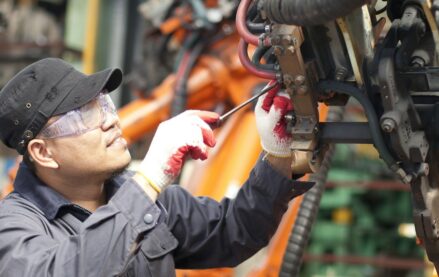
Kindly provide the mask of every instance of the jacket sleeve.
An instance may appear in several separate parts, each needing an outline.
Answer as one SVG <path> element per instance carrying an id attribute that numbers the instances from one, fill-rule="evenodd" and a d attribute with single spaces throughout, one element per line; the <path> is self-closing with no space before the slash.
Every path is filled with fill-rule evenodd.
<path id="1" fill-rule="evenodd" d="M 179 242 L 174 257 L 177 268 L 203 268 L 235 266 L 248 258 L 260 249 L 268 244 L 288 206 L 288 202 L 294 197 L 303 193 L 313 185 L 309 182 L 299 182 L 293 181 L 276 172 L 267 162 L 259 160 L 248 179 L 233 200 L 226 198 L 219 202 L 206 197 L 192 197 L 179 186 L 171 186 L 160 196 L 159 200 L 165 207 L 168 212 L 167 223 L 172 232 Z"/>
<path id="2" fill-rule="evenodd" d="M 147 230 L 154 228 L 161 211 L 134 182 L 130 177 L 112 198 L 108 204 L 99 208 L 86 220 L 79 225 L 79 231 L 77 235 L 65 236 L 64 240 L 55 240 L 51 230 L 44 227 L 39 216 L 24 205 L 8 205 L 6 200 L 0 203 L 1 207 L 0 211 L 0 276 L 113 276 L 123 271 L 138 249 L 137 244 Z"/>

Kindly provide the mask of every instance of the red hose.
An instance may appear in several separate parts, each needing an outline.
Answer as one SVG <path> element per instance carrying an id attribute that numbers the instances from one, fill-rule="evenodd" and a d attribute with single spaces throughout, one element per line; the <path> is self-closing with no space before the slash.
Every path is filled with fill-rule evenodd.
<path id="1" fill-rule="evenodd" d="M 241 62 L 244 67 L 253 74 L 259 77 L 266 79 L 276 79 L 276 74 L 273 72 L 266 71 L 256 68 L 250 60 L 247 51 L 248 43 L 242 39 L 239 41 L 238 50 L 238 55 Z"/>
<path id="2" fill-rule="evenodd" d="M 259 40 L 258 36 L 254 35 L 248 31 L 246 24 L 246 16 L 248 8 L 252 0 L 242 0 L 238 7 L 238 8 L 236 16 L 236 28 L 241 37 L 248 43 L 253 45 L 258 46 L 259 42 Z"/>

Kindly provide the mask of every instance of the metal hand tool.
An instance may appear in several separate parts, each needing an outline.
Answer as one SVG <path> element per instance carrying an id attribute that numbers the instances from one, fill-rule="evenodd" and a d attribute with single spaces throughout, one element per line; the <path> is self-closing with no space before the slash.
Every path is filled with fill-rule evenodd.
<path id="1" fill-rule="evenodd" d="M 226 119 L 233 114 L 242 108 L 260 97 L 278 85 L 278 84 L 279 83 L 275 82 L 272 84 L 268 83 L 261 91 L 242 103 L 232 109 L 219 117 L 218 121 L 209 125 L 212 127 L 212 129 L 220 127 L 224 121 Z"/>

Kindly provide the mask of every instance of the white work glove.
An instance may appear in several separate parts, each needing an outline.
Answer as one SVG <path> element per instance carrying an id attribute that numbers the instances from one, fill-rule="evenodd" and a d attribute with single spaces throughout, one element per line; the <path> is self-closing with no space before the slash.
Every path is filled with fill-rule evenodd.
<path id="1" fill-rule="evenodd" d="M 186 158 L 190 157 L 194 159 L 198 159 L 205 160 L 208 155 L 208 147 L 214 147 L 216 142 L 212 130 L 208 124 L 216 123 L 219 119 L 219 115 L 213 112 L 193 110 L 188 110 L 160 124 L 155 134 L 148 151 L 138 170 L 141 175 L 146 178 L 154 189 L 159 192 L 174 181 L 179 174 Z"/>
<path id="2" fill-rule="evenodd" d="M 284 117 L 288 112 L 293 110 L 293 106 L 287 93 L 280 91 L 278 86 L 259 98 L 255 108 L 256 124 L 260 136 L 262 148 L 270 155 L 278 157 L 290 157 L 291 153 L 290 146 L 292 142 L 292 135 L 286 131 L 287 124 Z"/>

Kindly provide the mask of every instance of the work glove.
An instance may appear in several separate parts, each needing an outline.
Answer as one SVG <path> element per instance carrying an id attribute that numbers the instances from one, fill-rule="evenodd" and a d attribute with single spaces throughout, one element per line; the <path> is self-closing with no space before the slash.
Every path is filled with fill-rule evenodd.
<path id="1" fill-rule="evenodd" d="M 167 186 L 172 183 L 179 174 L 186 158 L 205 160 L 208 156 L 208 147 L 214 147 L 216 142 L 213 132 L 209 125 L 217 122 L 220 116 L 213 112 L 193 110 L 188 110 L 160 124 L 151 143 L 148 151 L 144 159 L 141 163 L 138 171 L 150 184 L 156 191 L 160 192 Z"/>
<path id="2" fill-rule="evenodd" d="M 258 99 L 255 109 L 256 123 L 261 141 L 262 148 L 270 155 L 278 157 L 290 157 L 291 153 L 290 146 L 292 142 L 292 135 L 287 130 L 287 123 L 284 117 L 287 113 L 294 109 L 288 94 L 279 90 L 279 86 L 276 86 Z"/>

